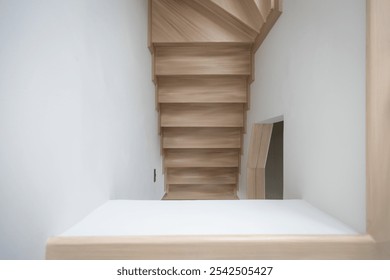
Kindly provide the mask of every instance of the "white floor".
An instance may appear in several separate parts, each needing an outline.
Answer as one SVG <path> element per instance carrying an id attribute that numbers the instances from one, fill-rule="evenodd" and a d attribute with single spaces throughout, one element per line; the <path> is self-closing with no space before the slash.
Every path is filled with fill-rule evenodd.
<path id="1" fill-rule="evenodd" d="M 291 235 L 315 235 L 319 234 L 336 235 L 359 234 L 351 228 L 302 200 L 248 200 L 226 201 L 164 201 L 130 200 L 112 200 L 104 204 L 81 221 L 65 232 L 60 236 L 115 236 L 168 235 L 218 235 L 223 234 L 227 235 L 254 234 Z"/>

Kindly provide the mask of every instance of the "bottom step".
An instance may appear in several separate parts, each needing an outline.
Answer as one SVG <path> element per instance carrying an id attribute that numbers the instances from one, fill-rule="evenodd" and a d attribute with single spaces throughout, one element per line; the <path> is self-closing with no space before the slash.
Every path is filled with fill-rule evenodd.
<path id="1" fill-rule="evenodd" d="M 237 200 L 238 198 L 236 194 L 236 186 L 232 184 L 233 185 L 169 185 L 168 193 L 163 197 L 163 200 Z"/>
<path id="2" fill-rule="evenodd" d="M 233 168 L 229 167 L 229 168 L 224 167 L 222 168 L 215 167 L 213 168 L 168 168 L 167 170 L 166 181 L 168 185 L 219 185 L 233 185 L 237 184 L 238 168 L 234 167 Z"/>

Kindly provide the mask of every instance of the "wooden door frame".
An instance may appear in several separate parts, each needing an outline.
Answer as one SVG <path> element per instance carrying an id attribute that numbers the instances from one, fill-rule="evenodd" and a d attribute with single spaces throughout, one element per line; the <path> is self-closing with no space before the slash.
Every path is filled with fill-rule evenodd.
<path id="1" fill-rule="evenodd" d="M 269 123 L 259 124 L 255 123 L 252 128 L 252 132 L 250 138 L 250 143 L 248 149 L 248 156 L 246 172 L 247 180 L 247 199 L 265 199 L 265 171 L 273 127 L 273 123 Z"/>

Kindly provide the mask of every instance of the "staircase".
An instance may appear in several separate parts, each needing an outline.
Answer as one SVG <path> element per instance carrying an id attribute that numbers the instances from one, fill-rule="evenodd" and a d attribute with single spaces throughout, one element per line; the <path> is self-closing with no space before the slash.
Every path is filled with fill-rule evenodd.
<path id="1" fill-rule="evenodd" d="M 165 199 L 237 199 L 237 188 L 242 150 L 242 137 L 246 130 L 246 112 L 249 108 L 249 86 L 253 79 L 253 60 L 255 52 L 280 15 L 280 0 L 149 0 L 149 46 L 153 59 L 153 80 L 156 86 L 156 108 L 159 113 L 159 132 L 161 136 L 161 148 L 164 160 L 163 165 L 165 176 Z"/>

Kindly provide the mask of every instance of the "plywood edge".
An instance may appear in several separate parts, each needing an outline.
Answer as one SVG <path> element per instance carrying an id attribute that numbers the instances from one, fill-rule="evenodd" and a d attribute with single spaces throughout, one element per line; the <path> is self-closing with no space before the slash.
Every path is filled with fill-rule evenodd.
<path id="1" fill-rule="evenodd" d="M 375 258 L 375 243 L 371 237 L 367 235 L 330 236 L 326 235 L 307 236 L 265 235 L 215 235 L 213 236 L 132 236 L 104 237 L 57 237 L 49 238 L 46 249 L 46 259 L 168 259 L 364 259 Z"/>

